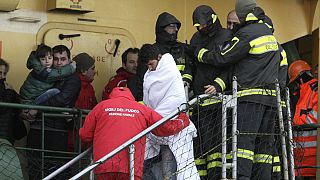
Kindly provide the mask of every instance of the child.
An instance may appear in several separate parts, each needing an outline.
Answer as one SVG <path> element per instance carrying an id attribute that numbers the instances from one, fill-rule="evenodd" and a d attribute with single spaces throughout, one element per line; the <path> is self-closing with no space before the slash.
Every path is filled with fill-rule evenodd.
<path id="1" fill-rule="evenodd" d="M 27 66 L 28 69 L 33 69 L 29 74 L 20 89 L 20 93 L 23 103 L 30 104 L 39 104 L 47 100 L 61 91 L 57 88 L 53 88 L 55 82 L 75 72 L 75 62 L 65 66 L 59 70 L 52 68 L 53 60 L 53 56 L 52 49 L 48 46 L 44 45 L 40 45 L 36 51 L 31 53 L 28 59 Z"/>

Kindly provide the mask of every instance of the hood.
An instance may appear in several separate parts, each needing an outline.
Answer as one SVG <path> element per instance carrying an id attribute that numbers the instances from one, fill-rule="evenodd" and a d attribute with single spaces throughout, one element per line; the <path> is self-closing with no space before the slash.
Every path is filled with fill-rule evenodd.
<path id="1" fill-rule="evenodd" d="M 134 101 L 135 99 L 132 94 L 130 90 L 128 89 L 130 88 L 122 87 L 117 87 L 113 88 L 113 89 L 109 96 L 110 99 L 122 97 L 127 99 L 132 100 Z"/>
<path id="2" fill-rule="evenodd" d="M 240 22 L 240 24 L 237 24 L 233 31 L 236 31 L 240 29 L 240 28 L 248 24 L 257 23 L 263 23 L 267 25 L 271 30 L 273 32 L 274 32 L 273 23 L 271 19 L 265 14 L 264 10 L 260 7 L 256 7 L 251 11 L 253 12 L 249 12 L 246 17 L 244 22 Z"/>
<path id="3" fill-rule="evenodd" d="M 164 31 L 164 29 L 167 25 L 172 24 L 177 24 L 179 30 L 181 26 L 181 23 L 176 17 L 171 14 L 167 12 L 165 12 L 161 13 L 158 17 L 158 18 L 156 22 L 156 26 L 155 28 L 156 34 L 162 31 Z"/>
<path id="4" fill-rule="evenodd" d="M 177 40 L 177 33 L 170 34 L 164 30 L 165 27 L 170 24 L 177 24 L 178 30 L 179 30 L 181 26 L 181 22 L 174 16 L 169 13 L 165 12 L 164 12 L 159 15 L 157 20 L 156 23 L 155 32 L 156 30 L 156 42 L 163 44 L 175 44 Z"/>
<path id="5" fill-rule="evenodd" d="M 207 24 L 208 25 L 208 29 L 207 34 L 213 35 L 219 30 L 222 28 L 221 24 L 217 15 L 210 6 L 204 5 L 200 5 L 202 6 L 199 6 L 194 10 L 192 18 L 193 18 L 193 26 L 197 27 L 201 25 Z M 203 33 L 199 31 L 199 32 L 203 34 Z"/>
<path id="6" fill-rule="evenodd" d="M 263 21 L 272 31 L 273 32 L 274 32 L 273 23 L 271 19 L 267 16 L 262 8 L 258 7 L 256 7 L 255 9 L 254 7 L 253 13 L 258 19 Z"/>

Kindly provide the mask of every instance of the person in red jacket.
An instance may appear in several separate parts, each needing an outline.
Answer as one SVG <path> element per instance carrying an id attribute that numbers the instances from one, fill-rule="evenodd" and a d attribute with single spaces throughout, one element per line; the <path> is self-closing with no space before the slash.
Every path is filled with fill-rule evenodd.
<path id="1" fill-rule="evenodd" d="M 95 73 L 96 75 L 95 65 L 95 61 L 91 56 L 86 53 L 81 53 L 77 55 L 72 59 L 77 63 L 76 69 L 76 73 L 79 77 L 81 81 L 81 89 L 75 105 L 76 108 L 85 109 L 89 109 L 89 110 L 93 109 L 97 102 L 94 89 L 91 83 L 94 79 Z M 70 130 L 68 136 L 68 151 L 74 151 L 74 144 L 76 141 L 76 135 L 77 131 L 73 130 Z M 87 143 L 82 143 L 82 149 L 86 149 L 90 145 Z"/>
<path id="2" fill-rule="evenodd" d="M 95 61 L 91 56 L 86 53 L 81 53 L 76 56 L 72 59 L 77 63 L 76 72 L 79 77 L 80 77 L 81 83 L 81 88 L 80 93 L 76 102 L 75 107 L 82 109 L 90 109 L 90 110 L 97 104 L 97 100 L 95 94 L 94 87 L 90 84 L 93 82 L 95 74 L 96 74 L 95 65 Z"/>
<path id="3" fill-rule="evenodd" d="M 110 95 L 110 99 L 100 102 L 88 115 L 85 120 L 84 124 L 79 133 L 82 140 L 86 142 L 93 142 L 93 149 L 94 161 L 98 160 L 122 144 L 147 128 L 162 118 L 158 113 L 148 107 L 136 102 L 129 89 L 124 87 L 115 87 Z M 128 148 L 126 148 L 96 168 L 95 173 L 98 179 L 118 180 L 127 179 L 130 177 Z M 158 136 L 169 136 L 177 133 L 190 124 L 186 113 L 180 113 L 177 118 L 169 121 L 152 131 L 152 132 Z M 134 160 L 134 171 L 135 179 L 141 179 L 143 168 L 145 150 L 146 138 L 145 136 L 134 143 L 135 147 Z"/>
<path id="4" fill-rule="evenodd" d="M 136 74 L 137 68 L 138 59 L 139 49 L 137 48 L 128 48 L 122 55 L 122 67 L 121 67 L 116 71 L 116 75 L 110 79 L 107 85 L 106 85 L 102 94 L 102 100 L 110 99 L 109 98 L 109 96 L 111 92 L 114 87 L 127 87 L 127 80 L 131 77 L 132 77 Z"/>
<path id="5" fill-rule="evenodd" d="M 317 79 L 312 76 L 311 72 L 311 68 L 306 62 L 301 60 L 297 60 L 292 63 L 289 67 L 288 72 L 290 80 L 288 84 L 295 85 L 296 88 L 294 95 L 299 97 L 295 110 L 293 121 L 293 125 L 297 126 L 304 125 L 310 125 L 317 124 L 318 100 L 318 83 Z M 304 129 L 294 132 L 294 141 L 296 145 L 294 149 L 295 161 L 295 167 L 297 167 L 295 176 L 299 176 L 308 177 L 311 179 L 316 179 L 316 173 L 317 143 L 317 128 L 313 129 Z"/>

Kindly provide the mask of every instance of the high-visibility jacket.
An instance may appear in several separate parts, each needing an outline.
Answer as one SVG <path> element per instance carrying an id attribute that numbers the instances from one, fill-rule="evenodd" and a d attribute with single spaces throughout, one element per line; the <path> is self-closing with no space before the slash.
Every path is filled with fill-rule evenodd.
<path id="1" fill-rule="evenodd" d="M 217 48 L 213 49 L 207 49 L 206 47 L 198 48 L 195 54 L 197 57 L 199 62 L 210 64 L 217 67 L 227 67 L 234 66 L 233 75 L 237 77 L 237 81 L 240 87 L 246 91 L 251 90 L 251 88 L 261 88 L 263 89 L 253 93 L 251 92 L 245 92 L 238 101 L 247 101 L 266 104 L 267 105 L 273 105 L 275 101 L 275 95 L 268 93 L 270 91 L 275 89 L 273 85 L 279 74 L 279 67 L 284 57 L 277 41 L 273 34 L 273 30 L 263 21 L 267 18 L 262 9 L 256 7 L 254 12 L 248 14 L 245 23 L 234 35 L 231 41 L 228 42 L 222 49 L 217 51 Z M 266 88 L 267 92 L 263 92 Z"/>
<path id="2" fill-rule="evenodd" d="M 305 83 L 300 86 L 300 97 L 297 103 L 294 118 L 294 125 L 315 124 L 317 123 L 318 96 L 317 88 L 318 84 L 317 79 L 313 79 Z M 295 166 L 299 167 L 300 166 L 316 166 L 316 159 L 317 151 L 316 153 L 317 139 L 317 130 L 312 130 L 310 131 L 298 131 L 294 133 L 294 140 L 296 144 L 294 151 L 295 155 Z M 296 176 L 315 176 L 316 172 L 316 168 L 300 168 L 296 170 Z"/>

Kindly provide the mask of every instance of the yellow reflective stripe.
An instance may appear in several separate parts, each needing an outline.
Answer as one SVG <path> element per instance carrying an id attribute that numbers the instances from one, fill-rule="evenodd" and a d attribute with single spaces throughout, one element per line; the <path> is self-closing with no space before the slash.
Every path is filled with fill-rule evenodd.
<path id="1" fill-rule="evenodd" d="M 214 153 L 208 156 L 207 157 L 207 161 L 210 161 L 221 158 L 221 153 Z"/>
<path id="2" fill-rule="evenodd" d="M 197 159 L 195 160 L 194 161 L 196 165 L 201 165 L 206 164 L 206 159 Z"/>
<path id="3" fill-rule="evenodd" d="M 276 92 L 275 90 L 263 89 L 247 89 L 249 90 L 244 90 L 240 91 L 237 93 L 237 97 L 241 97 L 251 95 L 261 95 L 272 96 L 276 96 Z"/>
<path id="4" fill-rule="evenodd" d="M 221 55 L 225 55 L 227 53 L 239 42 L 239 38 L 235 37 L 232 37 L 234 38 L 230 41 L 236 41 L 231 47 L 226 49 L 225 51 L 221 52 Z"/>
<path id="5" fill-rule="evenodd" d="M 192 26 L 198 27 L 196 26 L 200 26 L 200 24 L 198 23 L 197 23 Z"/>
<path id="6" fill-rule="evenodd" d="M 279 48 L 278 45 L 276 38 L 272 35 L 267 35 L 255 39 L 251 41 L 250 41 L 249 45 L 250 43 L 251 48 L 249 52 L 251 54 L 261 54 L 272 51 L 278 51 Z"/>
<path id="7" fill-rule="evenodd" d="M 207 169 L 218 167 L 222 167 L 222 162 L 218 161 L 214 161 L 209 163 L 208 162 Z"/>
<path id="8" fill-rule="evenodd" d="M 212 23 L 214 24 L 217 19 L 217 15 L 213 14 L 212 15 L 212 19 L 213 19 Z"/>
<path id="9" fill-rule="evenodd" d="M 217 78 L 214 80 L 217 84 L 218 83 L 222 90 L 223 92 L 226 88 L 226 86 L 224 82 L 221 78 Z"/>
<path id="10" fill-rule="evenodd" d="M 198 54 L 198 58 L 199 62 L 203 62 L 202 58 L 205 52 L 209 51 L 208 50 L 204 48 L 202 48 L 199 52 Z"/>
<path id="11" fill-rule="evenodd" d="M 145 103 L 142 101 L 138 101 L 138 103 L 143 104 Z"/>
<path id="12" fill-rule="evenodd" d="M 237 149 L 237 157 L 251 160 L 252 162 L 254 158 L 254 152 L 249 150 L 243 149 Z"/>
<path id="13" fill-rule="evenodd" d="M 281 167 L 279 166 L 273 166 L 273 172 L 281 172 Z"/>
<path id="14" fill-rule="evenodd" d="M 191 76 L 193 75 L 185 74 L 181 77 L 184 78 L 186 78 L 192 81 L 193 77 Z"/>
<path id="15" fill-rule="evenodd" d="M 284 49 L 283 51 L 282 49 L 281 53 L 282 59 L 280 63 L 280 66 L 288 65 L 287 55 Z"/>
<path id="16" fill-rule="evenodd" d="M 221 159 L 222 155 L 222 153 L 216 152 L 218 153 L 214 153 L 208 156 L 207 157 L 207 161 L 212 161 L 217 159 Z M 232 153 L 231 155 L 230 153 L 226 155 L 227 160 L 228 159 L 232 159 Z"/>
<path id="17" fill-rule="evenodd" d="M 273 158 L 273 156 L 268 154 L 255 154 L 254 157 L 254 163 L 265 163 L 272 164 Z"/>
<path id="18" fill-rule="evenodd" d="M 207 170 L 198 170 L 199 177 L 200 176 L 207 176 Z"/>
<path id="19" fill-rule="evenodd" d="M 258 19 L 253 13 L 249 13 L 246 17 L 245 21 L 249 21 L 258 20 Z"/>
<path id="20" fill-rule="evenodd" d="M 279 156 L 275 156 L 274 158 L 273 156 L 273 163 L 279 163 L 280 161 L 280 157 Z"/>
<path id="21" fill-rule="evenodd" d="M 285 101 L 281 101 L 280 104 L 282 107 L 286 107 L 286 105 Z"/>
<path id="22" fill-rule="evenodd" d="M 179 71 L 183 71 L 185 69 L 185 65 L 176 65 Z"/>
<path id="23" fill-rule="evenodd" d="M 221 101 L 223 100 L 218 100 L 214 98 L 208 98 L 210 99 L 206 99 L 203 101 L 204 102 L 199 105 L 201 106 L 205 106 L 214 104 L 219 103 L 223 102 Z"/>

